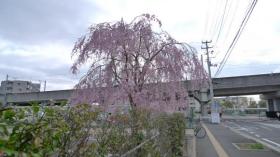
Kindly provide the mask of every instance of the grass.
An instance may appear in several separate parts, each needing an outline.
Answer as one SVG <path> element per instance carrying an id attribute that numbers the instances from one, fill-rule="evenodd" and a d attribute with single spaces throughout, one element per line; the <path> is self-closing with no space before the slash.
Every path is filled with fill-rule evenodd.
<path id="1" fill-rule="evenodd" d="M 244 150 L 264 150 L 265 148 L 262 144 L 258 143 L 235 143 L 233 144 L 239 148 L 237 149 Z"/>
<path id="2" fill-rule="evenodd" d="M 259 143 L 254 143 L 256 144 L 252 144 L 250 145 L 251 149 L 264 149 L 264 146 L 263 145 Z"/>

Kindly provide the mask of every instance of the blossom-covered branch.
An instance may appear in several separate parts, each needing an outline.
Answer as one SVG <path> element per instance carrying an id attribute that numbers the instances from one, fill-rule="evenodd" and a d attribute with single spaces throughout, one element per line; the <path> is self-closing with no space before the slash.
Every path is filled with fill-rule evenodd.
<path id="1" fill-rule="evenodd" d="M 126 23 L 122 20 L 114 23 L 102 23 L 89 27 L 89 33 L 80 38 L 74 46 L 72 56 L 76 58 L 75 62 L 73 63 L 72 70 L 74 74 L 79 70 L 80 66 L 88 62 L 92 62 L 88 72 L 76 86 L 77 92 L 73 99 L 75 103 L 97 103 L 104 106 L 115 104 L 129 103 L 133 107 L 146 107 L 157 110 L 170 111 L 176 110 L 180 107 L 186 107 L 188 98 L 188 91 L 183 81 L 190 80 L 194 81 L 192 88 L 199 88 L 200 84 L 207 78 L 203 67 L 197 56 L 195 49 L 187 44 L 178 42 L 174 39 L 166 32 L 161 29 L 161 21 L 153 15 L 145 14 L 136 17 L 131 23 Z"/>

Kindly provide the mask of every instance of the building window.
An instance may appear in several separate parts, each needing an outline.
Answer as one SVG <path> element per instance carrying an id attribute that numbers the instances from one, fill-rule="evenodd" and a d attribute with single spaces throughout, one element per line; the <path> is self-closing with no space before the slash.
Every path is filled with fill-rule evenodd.
<path id="1" fill-rule="evenodd" d="M 20 89 L 19 87 L 19 91 L 22 91 L 21 87 Z"/>
<path id="2" fill-rule="evenodd" d="M 12 87 L 7 87 L 6 90 L 12 90 Z"/>
<path id="3" fill-rule="evenodd" d="M 18 83 L 16 84 L 20 86 L 20 83 Z"/>

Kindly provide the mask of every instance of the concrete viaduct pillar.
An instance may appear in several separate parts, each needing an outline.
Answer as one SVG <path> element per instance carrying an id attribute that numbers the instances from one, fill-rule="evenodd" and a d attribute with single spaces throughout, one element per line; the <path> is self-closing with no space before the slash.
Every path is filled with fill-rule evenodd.
<path id="1" fill-rule="evenodd" d="M 268 111 L 280 111 L 280 91 L 278 91 L 276 92 L 264 94 L 261 95 L 260 98 L 266 100 L 267 100 L 268 107 Z"/>
<path id="2" fill-rule="evenodd" d="M 269 99 L 267 100 L 268 104 L 268 110 L 271 111 L 280 111 L 280 98 L 276 98 L 272 99 Z"/>
<path id="3" fill-rule="evenodd" d="M 199 102 L 200 106 L 200 108 L 202 116 L 207 116 L 207 109 L 208 103 L 210 99 L 209 95 L 208 88 L 203 88 L 198 92 L 200 93 L 194 94 L 195 99 Z"/>

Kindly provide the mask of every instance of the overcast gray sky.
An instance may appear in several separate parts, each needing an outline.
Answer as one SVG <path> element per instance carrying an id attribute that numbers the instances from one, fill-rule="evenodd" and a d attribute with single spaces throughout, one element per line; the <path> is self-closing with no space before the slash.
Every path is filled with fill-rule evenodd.
<path id="1" fill-rule="evenodd" d="M 224 4 L 225 0 L 171 0 L 167 1 L 153 0 L 130 1 L 126 0 L 26 0 L 2 0 L 0 3 L 0 80 L 5 79 L 7 73 L 11 79 L 23 79 L 35 81 L 42 80 L 47 80 L 47 90 L 62 89 L 72 88 L 82 74 L 74 77 L 69 70 L 72 62 L 71 57 L 71 50 L 75 42 L 82 34 L 86 33 L 88 27 L 92 24 L 107 21 L 114 21 L 119 20 L 123 17 L 125 21 L 130 21 L 134 17 L 143 13 L 148 13 L 155 14 L 163 22 L 163 28 L 167 31 L 176 39 L 183 42 L 187 42 L 198 48 L 202 39 L 209 39 L 214 31 L 213 26 L 217 13 L 213 10 L 219 10 Z M 280 72 L 280 47 L 277 45 L 280 40 L 280 16 L 279 12 L 280 0 L 259 0 L 259 1 L 251 17 L 233 52 L 220 76 L 232 76 L 276 72 Z M 228 15 L 219 41 L 215 44 L 214 63 L 219 63 L 225 54 L 225 50 L 232 39 L 241 21 L 247 6 L 251 0 L 229 0 L 232 9 L 228 11 Z M 216 68 L 211 69 L 215 72 Z"/>

